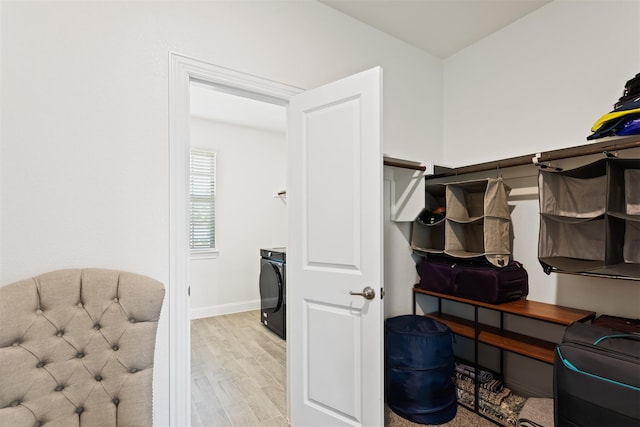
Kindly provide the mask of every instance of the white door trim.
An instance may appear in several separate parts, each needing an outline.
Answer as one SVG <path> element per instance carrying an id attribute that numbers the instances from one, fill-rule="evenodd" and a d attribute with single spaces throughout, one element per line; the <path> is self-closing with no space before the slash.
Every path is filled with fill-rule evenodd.
<path id="1" fill-rule="evenodd" d="M 169 56 L 169 232 L 169 278 L 167 298 L 169 314 L 169 421 L 172 426 L 191 426 L 190 368 L 190 311 L 188 293 L 189 274 L 188 267 L 189 254 L 188 237 L 188 198 L 189 160 L 189 90 L 191 81 L 195 80 L 214 85 L 225 92 L 287 106 L 290 97 L 302 92 L 301 89 L 214 65 L 170 51 Z"/>

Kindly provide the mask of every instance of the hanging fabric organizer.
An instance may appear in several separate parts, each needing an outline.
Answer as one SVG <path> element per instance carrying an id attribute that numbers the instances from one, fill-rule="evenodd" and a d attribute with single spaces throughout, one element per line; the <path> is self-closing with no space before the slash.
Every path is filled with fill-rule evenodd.
<path id="1" fill-rule="evenodd" d="M 443 253 L 456 258 L 472 258 L 484 256 L 491 263 L 500 267 L 508 264 L 511 253 L 511 222 L 510 211 L 507 200 L 510 189 L 499 177 L 485 179 L 441 184 L 427 185 L 425 207 L 413 224 L 411 248 L 415 251 L 427 253 Z M 438 217 L 432 213 L 444 210 L 445 215 Z"/>
<path id="2" fill-rule="evenodd" d="M 567 171 L 555 172 L 540 170 L 538 178 L 540 210 L 540 230 L 538 250 L 539 261 L 547 273 L 554 271 L 613 276 L 632 279 L 640 279 L 640 159 L 607 158 Z"/>

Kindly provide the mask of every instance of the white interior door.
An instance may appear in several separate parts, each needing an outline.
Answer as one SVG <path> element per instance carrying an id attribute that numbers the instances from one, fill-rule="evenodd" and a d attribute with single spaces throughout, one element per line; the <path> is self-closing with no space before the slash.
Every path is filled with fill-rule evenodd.
<path id="1" fill-rule="evenodd" d="M 382 68 L 377 67 L 293 97 L 288 108 L 289 168 L 288 180 L 289 240 L 287 251 L 288 359 L 289 367 L 288 384 L 291 426 L 383 426 L 383 258 L 381 116 Z M 369 286 L 376 294 L 370 299 L 349 292 L 361 292 Z"/>

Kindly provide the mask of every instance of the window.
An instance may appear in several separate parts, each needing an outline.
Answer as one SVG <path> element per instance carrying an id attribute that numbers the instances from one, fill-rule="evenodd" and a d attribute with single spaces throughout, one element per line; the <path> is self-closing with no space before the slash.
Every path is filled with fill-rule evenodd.
<path id="1" fill-rule="evenodd" d="M 192 149 L 190 153 L 190 233 L 189 237 L 191 253 L 211 252 L 215 251 L 216 246 L 215 237 L 215 203 L 216 187 L 215 183 L 216 175 L 216 153 L 204 150 Z"/>

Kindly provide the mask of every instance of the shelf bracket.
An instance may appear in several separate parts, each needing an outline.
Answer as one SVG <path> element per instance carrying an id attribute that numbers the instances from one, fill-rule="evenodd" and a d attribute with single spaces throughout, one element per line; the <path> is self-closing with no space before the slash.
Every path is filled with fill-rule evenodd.
<path id="1" fill-rule="evenodd" d="M 538 166 L 540 157 L 541 157 L 541 153 L 536 153 L 532 158 L 531 160 L 533 164 L 533 165 Z"/>

